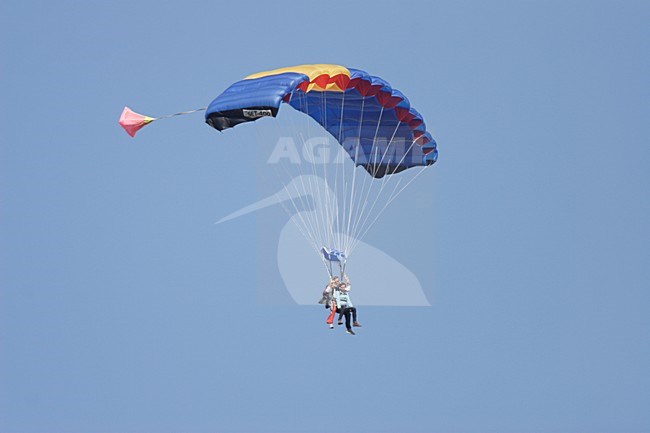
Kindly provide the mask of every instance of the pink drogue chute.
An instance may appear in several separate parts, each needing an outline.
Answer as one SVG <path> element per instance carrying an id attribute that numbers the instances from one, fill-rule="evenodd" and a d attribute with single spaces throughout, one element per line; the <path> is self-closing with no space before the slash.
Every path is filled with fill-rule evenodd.
<path id="1" fill-rule="evenodd" d="M 125 107 L 119 119 L 119 123 L 130 136 L 134 137 L 138 130 L 157 119 L 151 117 L 140 114 L 133 111 L 128 107 Z"/>

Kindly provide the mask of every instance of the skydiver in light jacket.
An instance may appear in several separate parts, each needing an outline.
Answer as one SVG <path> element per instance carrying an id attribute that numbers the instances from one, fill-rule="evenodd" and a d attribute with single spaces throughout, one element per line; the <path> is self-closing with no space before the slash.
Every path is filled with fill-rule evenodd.
<path id="1" fill-rule="evenodd" d="M 339 314 L 338 325 L 342 324 L 342 316 L 345 316 L 346 332 L 347 334 L 355 335 L 355 333 L 352 329 L 350 322 L 351 316 L 353 321 L 352 325 L 356 327 L 362 326 L 357 321 L 357 311 L 352 302 L 349 292 L 351 288 L 349 281 L 346 276 L 346 282 L 342 282 L 339 287 L 339 290 L 335 290 L 335 301 L 336 305 L 339 310 Z"/>

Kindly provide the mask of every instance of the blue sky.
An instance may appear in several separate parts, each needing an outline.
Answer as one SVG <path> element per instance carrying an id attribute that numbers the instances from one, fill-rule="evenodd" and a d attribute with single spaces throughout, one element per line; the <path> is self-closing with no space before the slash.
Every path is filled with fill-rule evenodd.
<path id="1" fill-rule="evenodd" d="M 643 432 L 650 431 L 650 353 L 649 150 L 650 5 L 646 2 L 327 2 L 24 2 L 2 2 L 0 13 L 0 432 L 119 432 Z M 256 178 L 246 171 L 237 134 L 219 135 L 195 115 L 147 127 L 134 141 L 115 122 L 124 104 L 151 116 L 204 106 L 232 82 L 257 71 L 289 65 L 321 62 L 338 63 L 380 74 L 405 93 L 425 118 L 441 152 L 437 165 L 376 225 L 369 239 L 417 272 L 432 306 L 425 308 L 361 308 L 364 327 L 356 338 L 323 329 L 323 308 L 259 303 L 260 282 L 255 268 L 271 266 L 254 252 L 263 213 L 215 227 L 215 220 L 258 199 Z M 409 242 L 389 227 L 406 218 L 417 237 Z"/>

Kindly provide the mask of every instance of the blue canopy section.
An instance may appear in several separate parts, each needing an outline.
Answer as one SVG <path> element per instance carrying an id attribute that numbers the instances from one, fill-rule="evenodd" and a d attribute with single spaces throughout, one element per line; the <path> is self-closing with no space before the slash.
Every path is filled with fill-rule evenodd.
<path id="1" fill-rule="evenodd" d="M 306 75 L 298 73 L 284 73 L 256 79 L 246 80 L 242 80 L 233 84 L 209 104 L 206 114 L 206 119 L 216 112 L 223 112 L 251 107 L 270 107 L 279 108 L 283 97 L 295 89 L 298 84 L 308 79 Z"/>

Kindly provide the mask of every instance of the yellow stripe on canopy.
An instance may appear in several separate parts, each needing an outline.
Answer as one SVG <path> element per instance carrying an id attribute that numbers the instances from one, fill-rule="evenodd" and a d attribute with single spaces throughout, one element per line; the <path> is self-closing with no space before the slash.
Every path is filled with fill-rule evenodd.
<path id="1" fill-rule="evenodd" d="M 338 75 L 344 75 L 350 78 L 350 71 L 346 68 L 344 66 L 331 64 L 312 64 L 310 65 L 303 65 L 281 68 L 269 71 L 261 72 L 247 76 L 245 79 L 255 79 L 285 73 L 300 73 L 308 76 L 310 82 L 307 91 L 314 90 L 343 91 L 336 83 L 328 83 L 325 88 L 313 83 L 313 80 L 322 75 L 328 75 L 330 78 Z"/>

